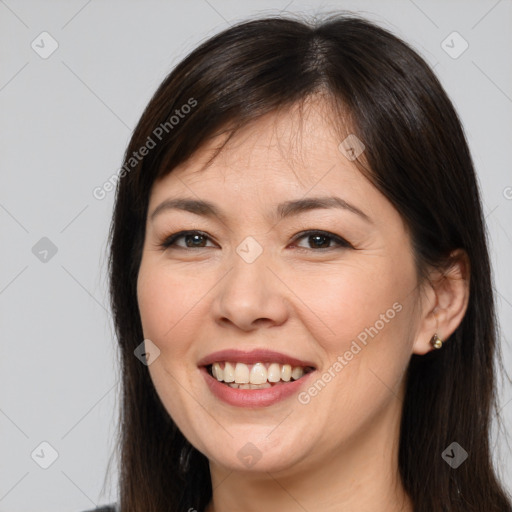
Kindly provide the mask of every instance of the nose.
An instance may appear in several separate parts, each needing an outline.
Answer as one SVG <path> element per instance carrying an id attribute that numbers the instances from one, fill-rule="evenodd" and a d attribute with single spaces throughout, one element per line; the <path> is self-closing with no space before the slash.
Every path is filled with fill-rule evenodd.
<path id="1" fill-rule="evenodd" d="M 264 253 L 251 263 L 246 261 L 235 253 L 233 257 L 233 262 L 230 269 L 215 289 L 217 293 L 212 304 L 215 321 L 223 326 L 235 326 L 242 331 L 250 331 L 260 327 L 269 327 L 282 325 L 289 316 L 290 301 L 288 299 L 289 290 L 283 282 L 269 260 Z"/>

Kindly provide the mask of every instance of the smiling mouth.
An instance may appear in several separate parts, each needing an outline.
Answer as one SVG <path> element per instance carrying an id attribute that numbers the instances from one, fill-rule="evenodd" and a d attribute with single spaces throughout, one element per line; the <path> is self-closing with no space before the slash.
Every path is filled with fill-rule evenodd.
<path id="1" fill-rule="evenodd" d="M 243 389 L 263 389 L 281 385 L 298 380 L 316 369 L 310 366 L 292 366 L 288 364 L 272 363 L 264 363 L 260 362 L 253 364 L 247 364 L 239 362 L 223 361 L 211 364 L 206 366 L 207 373 L 219 382 L 224 384 L 232 388 Z"/>

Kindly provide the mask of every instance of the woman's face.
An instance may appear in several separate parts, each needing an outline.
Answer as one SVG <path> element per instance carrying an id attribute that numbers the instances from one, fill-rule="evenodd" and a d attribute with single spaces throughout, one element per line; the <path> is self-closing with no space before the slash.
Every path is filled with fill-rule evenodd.
<path id="1" fill-rule="evenodd" d="M 161 402 L 188 440 L 218 467 L 238 470 L 291 472 L 311 469 L 338 454 L 341 460 L 367 449 L 367 457 L 380 457 L 398 436 L 405 371 L 420 331 L 416 305 L 419 295 L 410 237 L 393 205 L 362 176 L 330 126 L 323 103 L 310 103 L 302 120 L 294 112 L 279 116 L 268 115 L 237 134 L 210 166 L 200 170 L 218 139 L 155 184 L 151 192 L 145 242 L 138 280 L 138 301 L 147 348 L 150 354 L 156 344 L 160 352 L 148 368 Z M 208 213 L 204 206 L 194 212 L 159 205 L 174 198 L 211 202 L 217 213 Z M 218 362 L 218 374 L 227 380 L 267 382 L 252 389 L 247 385 L 237 389 L 210 376 L 204 364 Z M 322 208 L 294 207 L 286 203 L 321 198 L 339 198 Z M 174 245 L 162 246 L 171 234 L 186 230 L 200 231 L 176 238 Z M 295 381 L 289 376 L 288 362 L 293 367 L 314 367 L 300 379 L 301 370 L 294 370 Z M 308 230 L 325 232 L 304 234 Z"/>

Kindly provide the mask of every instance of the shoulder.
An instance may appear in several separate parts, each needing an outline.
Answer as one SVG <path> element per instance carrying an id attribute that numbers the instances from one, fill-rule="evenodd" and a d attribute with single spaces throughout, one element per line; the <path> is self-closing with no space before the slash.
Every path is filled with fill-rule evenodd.
<path id="1" fill-rule="evenodd" d="M 94 509 L 90 509 L 82 512 L 119 512 L 117 506 L 117 504 L 113 504 L 109 505 L 105 505 Z"/>

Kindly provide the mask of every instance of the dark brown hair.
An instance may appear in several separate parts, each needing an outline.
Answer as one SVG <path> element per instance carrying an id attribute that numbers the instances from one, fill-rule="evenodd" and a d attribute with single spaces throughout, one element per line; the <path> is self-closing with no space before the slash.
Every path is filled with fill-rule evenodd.
<path id="1" fill-rule="evenodd" d="M 265 114 L 297 105 L 319 92 L 337 107 L 340 133 L 349 128 L 366 146 L 361 170 L 400 213 L 411 234 L 419 277 L 425 276 L 428 267 L 446 268 L 449 253 L 458 247 L 466 251 L 471 265 L 469 305 L 463 320 L 442 350 L 412 357 L 408 370 L 399 444 L 399 468 L 403 486 L 412 499 L 415 512 L 499 512 L 512 511 L 511 504 L 495 473 L 490 450 L 491 413 L 496 412 L 496 361 L 500 361 L 493 288 L 481 203 L 471 156 L 458 116 L 440 83 L 423 59 L 403 41 L 376 25 L 351 14 L 335 14 L 316 22 L 280 17 L 269 17 L 239 23 L 208 39 L 183 60 L 164 80 L 144 111 L 127 148 L 119 179 L 110 236 L 110 283 L 111 303 L 121 355 L 122 397 L 120 412 L 120 503 L 122 512 L 203 511 L 212 494 L 208 459 L 189 444 L 159 400 L 146 367 L 133 354 L 143 337 L 136 292 L 150 191 L 155 180 L 171 172 L 217 133 L 232 133 Z M 468 459 L 454 470 L 440 456 L 454 440 L 468 452 Z M 141 159 L 129 160 L 144 146 L 152 146 Z"/>

